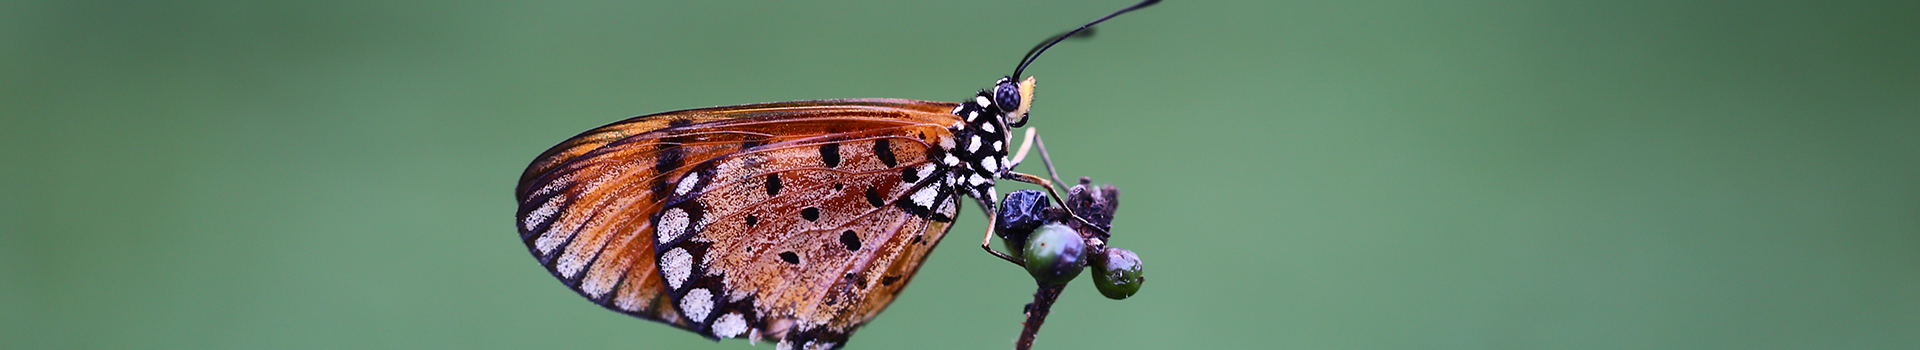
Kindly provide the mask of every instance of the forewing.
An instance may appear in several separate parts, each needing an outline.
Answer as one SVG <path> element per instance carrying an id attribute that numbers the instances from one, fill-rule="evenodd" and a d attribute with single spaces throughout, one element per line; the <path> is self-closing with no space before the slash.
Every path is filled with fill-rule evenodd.
<path id="1" fill-rule="evenodd" d="M 914 203 L 912 195 L 924 187 L 945 193 L 944 179 L 931 173 L 942 168 L 925 160 L 940 142 L 952 142 L 947 127 L 958 121 L 948 112 L 955 104 L 919 101 L 874 99 L 809 101 L 696 109 L 638 117 L 590 130 L 553 147 L 530 164 L 516 190 L 520 233 L 533 255 L 563 283 L 603 307 L 715 336 L 712 328 L 717 315 L 710 311 L 697 321 L 683 317 L 679 301 L 692 284 L 669 288 L 658 264 L 680 258 L 656 256 L 686 242 L 708 243 L 696 265 L 719 271 L 758 271 L 755 280 L 736 272 L 740 282 L 718 281 L 752 293 L 729 290 L 714 295 L 767 295 L 754 300 L 778 300 L 791 307 L 755 309 L 757 325 L 749 330 L 772 334 L 766 324 L 827 324 L 830 320 L 863 321 L 883 307 L 925 256 L 925 250 L 888 240 L 874 240 L 868 253 L 847 254 L 845 271 L 867 272 L 872 284 L 888 276 L 898 276 L 884 298 L 855 298 L 871 306 L 858 308 L 802 307 L 809 300 L 825 300 L 835 285 L 775 284 L 764 274 L 782 271 L 762 266 L 767 255 L 744 252 L 748 244 L 819 241 L 821 235 L 787 230 L 802 226 L 776 224 L 743 226 L 746 215 L 794 216 L 806 200 L 817 200 L 820 209 L 840 208 L 849 197 L 866 202 L 866 192 L 849 190 L 856 183 L 886 190 L 884 200 Z M 942 208 L 937 204 L 914 208 L 852 215 L 836 210 L 848 227 L 861 227 L 877 237 L 918 236 L 929 249 L 948 225 L 931 219 Z M 665 207 L 676 205 L 684 209 L 695 204 L 703 206 L 699 219 L 689 222 L 673 242 L 658 241 L 655 227 Z M 781 185 L 794 194 L 767 196 L 764 175 L 791 173 L 795 182 Z M 841 143 L 843 169 L 825 166 L 821 146 Z M 895 163 L 887 167 L 872 146 L 885 140 Z M 912 186 L 882 184 L 917 176 Z M 861 141 L 870 148 L 863 153 L 851 148 Z M 840 322 L 848 333 L 860 322 Z M 811 296 L 799 291 L 807 287 L 822 291 Z M 837 181 L 844 190 L 834 190 L 827 181 Z M 762 191 L 760 198 L 750 195 L 754 187 Z M 762 183 L 741 182 L 759 176 Z M 794 270 L 789 273 L 806 274 L 815 270 Z M 776 251 L 772 261 L 783 263 Z M 695 181 L 682 181 L 695 173 Z"/>

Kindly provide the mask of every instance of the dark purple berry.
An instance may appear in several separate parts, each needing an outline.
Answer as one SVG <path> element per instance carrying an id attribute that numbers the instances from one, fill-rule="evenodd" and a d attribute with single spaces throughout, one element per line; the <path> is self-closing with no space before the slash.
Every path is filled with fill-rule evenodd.
<path id="1" fill-rule="evenodd" d="M 1014 191 L 1006 195 L 998 211 L 995 230 L 996 235 L 1006 242 L 1010 250 L 1016 251 L 1021 250 L 1029 236 L 1034 230 L 1046 221 L 1044 211 L 1051 205 L 1045 192 L 1030 189 Z"/>

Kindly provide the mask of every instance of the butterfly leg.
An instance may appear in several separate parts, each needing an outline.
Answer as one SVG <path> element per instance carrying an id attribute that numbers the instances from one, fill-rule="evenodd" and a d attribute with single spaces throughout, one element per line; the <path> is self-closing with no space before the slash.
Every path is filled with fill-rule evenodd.
<path id="1" fill-rule="evenodd" d="M 994 228 L 997 224 L 997 213 L 993 208 L 989 208 L 984 211 L 988 212 L 989 220 L 986 231 L 981 244 L 982 248 L 991 254 L 1002 259 L 1020 266 L 1025 266 L 1024 261 L 1004 253 L 999 252 L 991 247 L 991 241 L 993 236 Z"/>
<path id="2" fill-rule="evenodd" d="M 1046 189 L 1052 197 L 1064 204 L 1064 198 L 1052 184 L 1057 183 L 1063 183 L 1059 179 L 1042 140 L 1037 136 L 1037 128 L 1027 128 L 1023 141 L 1019 149 L 1010 160 L 1006 173 L 1001 178 L 1028 183 L 1040 186 Z M 1034 149 L 1038 150 L 1043 164 L 1049 174 L 1048 178 L 1043 178 L 1033 175 L 1011 171 L 1022 162 L 1029 151 Z M 1103 234 L 1107 233 L 1105 229 L 1093 224 L 1073 211 L 1072 208 L 1062 205 L 1069 215 L 1081 223 L 1094 228 Z"/>

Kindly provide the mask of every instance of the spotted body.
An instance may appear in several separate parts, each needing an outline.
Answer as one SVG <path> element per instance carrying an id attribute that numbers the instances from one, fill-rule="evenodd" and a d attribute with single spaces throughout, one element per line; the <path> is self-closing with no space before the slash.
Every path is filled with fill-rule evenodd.
<path id="1" fill-rule="evenodd" d="M 605 308 L 693 331 L 707 337 L 778 341 L 782 348 L 838 348 L 852 332 L 883 310 L 902 290 L 957 217 L 962 194 L 991 209 L 997 180 L 1008 171 L 1009 125 L 1023 120 L 1034 82 L 1004 80 L 962 103 L 885 99 L 803 101 L 685 110 L 637 117 L 589 130 L 546 151 L 527 168 L 516 191 L 520 236 L 534 256 L 565 285 Z"/>

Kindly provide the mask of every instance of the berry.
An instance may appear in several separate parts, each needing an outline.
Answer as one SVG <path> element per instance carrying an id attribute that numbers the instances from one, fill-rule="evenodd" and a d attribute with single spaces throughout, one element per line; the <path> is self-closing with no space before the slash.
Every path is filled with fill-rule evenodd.
<path id="1" fill-rule="evenodd" d="M 1096 260 L 1094 264 L 1094 283 L 1097 289 L 1105 296 L 1111 299 L 1120 300 L 1125 299 L 1138 292 L 1144 282 L 1143 271 L 1143 265 L 1136 254 L 1128 250 L 1108 247 L 1104 253 L 1104 258 Z"/>
<path id="2" fill-rule="evenodd" d="M 1050 223 L 1041 226 L 1033 232 L 1024 249 L 1025 267 L 1036 281 L 1046 284 L 1064 284 L 1076 277 L 1086 265 L 1085 243 L 1079 233 L 1063 224 Z"/>
<path id="3" fill-rule="evenodd" d="M 1046 221 L 1044 211 L 1050 206 L 1050 202 L 1045 192 L 1030 189 L 1014 191 L 1007 194 L 1001 202 L 997 215 L 995 233 L 1007 244 L 1008 248 L 1016 254 L 1024 247 L 1029 236 L 1033 231 Z"/>

